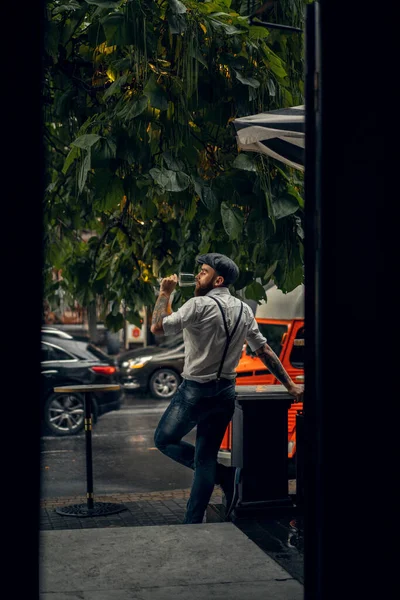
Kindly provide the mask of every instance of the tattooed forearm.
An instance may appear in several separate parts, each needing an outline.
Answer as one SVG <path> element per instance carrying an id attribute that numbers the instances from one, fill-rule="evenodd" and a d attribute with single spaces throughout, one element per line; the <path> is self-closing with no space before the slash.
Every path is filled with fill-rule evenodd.
<path id="1" fill-rule="evenodd" d="M 162 321 L 164 317 L 168 316 L 168 307 L 170 296 L 162 292 L 158 296 L 153 312 L 152 317 L 152 322 L 151 329 L 152 333 L 163 333 Z"/>
<path id="2" fill-rule="evenodd" d="M 270 371 L 283 385 L 287 387 L 291 385 L 292 381 L 290 377 L 284 368 L 281 362 L 270 346 L 266 344 L 257 351 L 257 355 L 267 367 Z"/>

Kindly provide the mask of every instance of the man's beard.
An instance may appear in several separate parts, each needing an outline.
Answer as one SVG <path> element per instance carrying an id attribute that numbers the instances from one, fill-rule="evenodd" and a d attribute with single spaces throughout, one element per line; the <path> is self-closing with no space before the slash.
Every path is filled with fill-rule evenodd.
<path id="1" fill-rule="evenodd" d="M 214 280 L 212 280 L 209 284 L 205 285 L 196 285 L 195 291 L 194 292 L 194 296 L 198 297 L 199 296 L 203 296 L 205 295 L 214 288 Z"/>

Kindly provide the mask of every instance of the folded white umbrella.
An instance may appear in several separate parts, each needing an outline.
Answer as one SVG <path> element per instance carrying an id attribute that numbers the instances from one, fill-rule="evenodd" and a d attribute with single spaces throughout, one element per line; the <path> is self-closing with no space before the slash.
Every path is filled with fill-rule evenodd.
<path id="1" fill-rule="evenodd" d="M 305 124 L 305 105 L 282 109 L 280 109 L 246 117 L 238 118 L 233 121 L 237 136 L 238 149 L 245 151 L 258 152 L 265 154 L 299 170 L 304 170 Z"/>

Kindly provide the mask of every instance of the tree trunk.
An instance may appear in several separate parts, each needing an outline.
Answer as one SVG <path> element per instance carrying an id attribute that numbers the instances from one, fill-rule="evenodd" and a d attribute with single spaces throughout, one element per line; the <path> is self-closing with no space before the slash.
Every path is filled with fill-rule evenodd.
<path id="1" fill-rule="evenodd" d="M 152 333 L 150 329 L 151 325 L 151 321 L 153 308 L 151 307 L 146 307 L 145 312 L 146 310 L 146 314 L 145 321 L 143 324 L 145 332 L 144 348 L 150 345 L 155 345 L 156 342 L 155 337 Z"/>
<path id="2" fill-rule="evenodd" d="M 99 342 L 98 341 L 97 318 L 96 302 L 94 299 L 87 308 L 88 322 L 89 338 L 90 342 L 95 344 Z"/>
<path id="3" fill-rule="evenodd" d="M 124 350 L 128 350 L 129 346 L 127 336 L 127 320 L 126 318 L 127 308 L 125 300 L 123 303 L 123 316 L 124 320 L 123 331 L 123 346 Z"/>

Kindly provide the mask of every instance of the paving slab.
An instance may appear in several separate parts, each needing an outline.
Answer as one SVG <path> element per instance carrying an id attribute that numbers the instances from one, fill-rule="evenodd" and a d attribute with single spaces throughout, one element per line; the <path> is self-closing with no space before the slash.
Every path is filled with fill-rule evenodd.
<path id="1" fill-rule="evenodd" d="M 303 600 L 303 586 L 275 561 L 267 555 L 232 523 L 205 523 L 197 525 L 176 525 L 126 528 L 44 531 L 40 533 L 40 600 L 188 600 L 206 600 L 211 596 L 215 600 L 264 600 L 269 597 L 279 600 Z"/>

